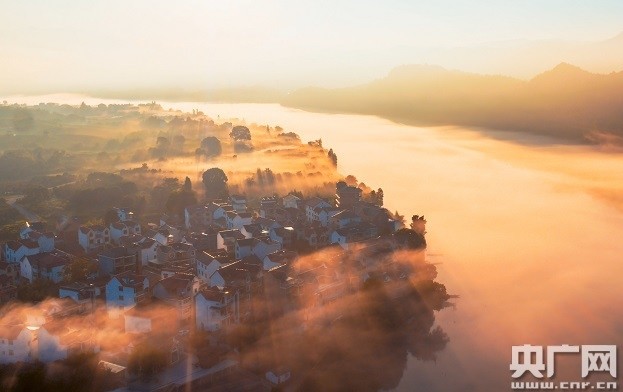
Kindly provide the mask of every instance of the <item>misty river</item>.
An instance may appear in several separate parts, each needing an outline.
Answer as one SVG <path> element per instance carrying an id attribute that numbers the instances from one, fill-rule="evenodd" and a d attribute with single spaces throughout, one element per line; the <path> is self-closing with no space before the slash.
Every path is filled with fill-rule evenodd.
<path id="1" fill-rule="evenodd" d="M 336 151 L 340 173 L 353 175 L 373 188 L 383 187 L 386 207 L 409 217 L 414 214 L 425 215 L 427 221 L 428 260 L 438 264 L 440 282 L 446 285 L 449 293 L 460 296 L 452 301 L 456 305 L 440 312 L 435 320 L 449 336 L 450 342 L 433 363 L 409 359 L 398 391 L 498 391 L 510 389 L 511 346 L 524 344 L 543 345 L 623 344 L 623 286 L 620 282 L 623 271 L 623 156 L 589 147 L 552 144 L 539 138 L 450 127 L 422 128 L 401 125 L 372 116 L 311 113 L 270 104 L 166 103 L 162 106 L 190 111 L 197 108 L 217 121 L 235 118 L 251 123 L 277 125 L 299 134 L 304 141 L 322 138 L 324 146 Z M 558 375 L 562 381 L 581 381 L 579 364 L 571 357 L 560 361 Z M 88 104 L 114 101 L 80 97 L 64 100 L 46 97 L 46 101 L 78 104 L 83 100 Z M 12 97 L 12 101 L 32 103 L 40 102 Z"/>

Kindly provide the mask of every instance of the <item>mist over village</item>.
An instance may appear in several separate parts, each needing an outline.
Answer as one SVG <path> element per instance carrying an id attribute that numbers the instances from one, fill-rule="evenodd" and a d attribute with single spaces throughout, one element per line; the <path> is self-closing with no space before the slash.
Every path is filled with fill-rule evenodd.
<path id="1" fill-rule="evenodd" d="M 623 346 L 622 276 L 623 229 L 623 1 L 466 1 L 456 0 L 289 2 L 279 0 L 86 2 L 54 0 L 46 2 L 0 2 L 0 391 L 144 392 L 263 391 L 269 392 L 362 391 L 486 392 L 536 390 L 619 390 L 621 350 Z"/>
<path id="2" fill-rule="evenodd" d="M 261 389 L 293 378 L 300 390 L 372 390 L 397 385 L 408 353 L 431 361 L 449 338 L 434 323 L 434 311 L 446 307 L 449 297 L 444 286 L 434 281 L 437 269 L 425 260 L 425 217 L 414 215 L 411 219 L 383 207 L 384 192 L 337 172 L 339 158 L 319 140 L 304 143 L 296 133 L 274 126 L 218 124 L 198 110 L 188 113 L 163 110 L 159 104 L 71 106 L 48 103 L 32 107 L 2 105 L 3 121 L 12 122 L 16 134 L 6 136 L 15 148 L 1 155 L 5 195 L 19 190 L 21 197 L 8 197 L 2 208 L 2 340 L 3 385 L 8 389 L 103 390 L 120 387 L 157 389 L 220 385 L 224 387 Z M 43 146 L 33 150 L 23 148 L 44 137 Z M 152 168 L 140 160 L 149 160 L 161 168 Z M 70 369 L 80 363 L 79 375 Z"/>

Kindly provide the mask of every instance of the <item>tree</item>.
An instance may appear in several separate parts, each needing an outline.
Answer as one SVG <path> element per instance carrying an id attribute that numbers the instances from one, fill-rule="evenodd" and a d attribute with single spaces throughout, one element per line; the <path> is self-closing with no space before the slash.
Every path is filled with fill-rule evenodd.
<path id="1" fill-rule="evenodd" d="M 245 126 L 239 126 L 234 126 L 231 131 L 229 135 L 230 135 L 230 137 L 236 141 L 251 140 L 251 134 L 249 129 Z"/>
<path id="2" fill-rule="evenodd" d="M 400 214 L 397 210 L 396 210 L 393 216 L 393 218 L 397 221 L 401 223 L 401 226 L 404 226 L 405 222 L 405 216 Z"/>
<path id="3" fill-rule="evenodd" d="M 128 368 L 131 373 L 143 378 L 149 378 L 161 372 L 167 365 L 167 354 L 162 350 L 148 344 L 138 344 L 128 358 Z"/>
<path id="4" fill-rule="evenodd" d="M 376 204 L 380 207 L 382 207 L 384 203 L 384 193 L 382 189 L 383 188 L 378 188 L 377 192 L 376 193 L 377 202 Z"/>
<path id="5" fill-rule="evenodd" d="M 209 157 L 213 157 L 218 156 L 222 153 L 222 148 L 221 143 L 219 139 L 213 136 L 205 137 L 201 142 L 200 148 L 205 156 Z"/>
<path id="6" fill-rule="evenodd" d="M 331 148 L 328 152 L 328 156 L 332 163 L 334 167 L 338 167 L 337 166 L 338 159 L 337 156 L 333 151 Z"/>
<path id="7" fill-rule="evenodd" d="M 197 204 L 197 200 L 195 192 L 191 190 L 188 191 L 184 189 L 179 190 L 171 192 L 166 202 L 165 207 L 168 212 L 179 215 L 179 216 L 183 216 L 184 212 L 184 208 L 188 206 Z"/>
<path id="8" fill-rule="evenodd" d="M 97 272 L 98 268 L 97 264 L 92 262 L 86 258 L 79 257 L 74 259 L 71 263 L 67 265 L 63 272 L 63 277 L 66 282 L 73 282 L 77 281 L 84 280 L 96 272 Z"/>
<path id="9" fill-rule="evenodd" d="M 221 168 L 212 168 L 205 171 L 202 176 L 203 183 L 206 189 L 206 198 L 211 200 L 216 199 L 223 198 L 227 198 L 229 194 L 228 189 L 227 183 L 228 179 L 226 175 Z"/>
<path id="10" fill-rule="evenodd" d="M 29 131 L 33 128 L 34 124 L 34 119 L 30 110 L 23 108 L 19 108 L 14 110 L 12 119 L 14 131 L 21 132 Z"/>
<path id="11" fill-rule="evenodd" d="M 117 222 L 119 219 L 117 212 L 114 209 L 110 209 L 105 212 L 103 219 L 105 225 L 108 226 L 112 223 Z"/>
<path id="12" fill-rule="evenodd" d="M 186 192 L 191 192 L 192 190 L 192 184 L 190 179 L 187 175 L 185 178 L 184 186 L 183 184 L 182 190 Z"/>
<path id="13" fill-rule="evenodd" d="M 399 246 L 409 249 L 414 249 L 414 250 L 426 248 L 426 242 L 425 238 L 423 234 L 418 233 L 412 229 L 403 228 L 397 231 L 394 235 L 395 240 Z"/>

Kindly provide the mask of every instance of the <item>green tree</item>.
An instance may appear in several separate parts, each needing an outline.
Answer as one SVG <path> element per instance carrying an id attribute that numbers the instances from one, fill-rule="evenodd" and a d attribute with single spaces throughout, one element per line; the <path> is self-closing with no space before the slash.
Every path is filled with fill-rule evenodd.
<path id="1" fill-rule="evenodd" d="M 161 372 L 167 365 L 168 361 L 166 352 L 159 348 L 146 343 L 137 345 L 131 353 L 128 359 L 128 369 L 131 373 L 143 378 L 149 378 Z"/>
<path id="2" fill-rule="evenodd" d="M 338 159 L 336 154 L 334 153 L 332 149 L 331 148 L 328 152 L 328 156 L 330 160 L 334 167 L 338 167 L 337 166 Z"/>
<path id="3" fill-rule="evenodd" d="M 226 175 L 222 169 L 218 168 L 210 168 L 203 173 L 202 177 L 206 192 L 206 199 L 211 200 L 223 198 L 227 198 L 229 194 L 227 183 L 228 179 Z"/>
<path id="4" fill-rule="evenodd" d="M 165 206 L 166 210 L 171 213 L 177 214 L 183 216 L 184 208 L 191 205 L 197 204 L 197 198 L 195 192 L 191 190 L 189 191 L 183 189 L 175 191 L 170 194 Z"/>
<path id="5" fill-rule="evenodd" d="M 64 270 L 64 281 L 69 282 L 73 282 L 81 280 L 84 280 L 91 275 L 97 272 L 98 268 L 97 264 L 91 261 L 87 258 L 81 257 L 76 257 Z"/>
<path id="6" fill-rule="evenodd" d="M 221 155 L 222 149 L 221 143 L 219 139 L 213 136 L 210 136 L 205 138 L 201 141 L 201 145 L 200 150 L 205 156 L 209 157 L 213 157 Z"/>
<path id="7" fill-rule="evenodd" d="M 230 133 L 230 137 L 236 141 L 252 140 L 251 139 L 251 134 L 249 128 L 245 126 L 234 126 L 231 132 Z"/>
<path id="8" fill-rule="evenodd" d="M 187 175 L 185 178 L 185 181 L 182 187 L 182 191 L 187 192 L 191 192 L 192 190 L 192 183 L 189 177 Z"/>
<path id="9" fill-rule="evenodd" d="M 426 241 L 424 235 L 419 233 L 412 229 L 403 228 L 397 231 L 394 235 L 396 242 L 401 246 L 410 249 L 422 249 L 426 247 Z"/>

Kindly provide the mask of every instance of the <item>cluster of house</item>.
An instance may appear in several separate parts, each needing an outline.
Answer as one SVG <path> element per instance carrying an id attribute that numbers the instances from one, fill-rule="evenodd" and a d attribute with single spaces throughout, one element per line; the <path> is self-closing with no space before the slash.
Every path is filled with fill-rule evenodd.
<path id="1" fill-rule="evenodd" d="M 58 284 L 58 309 L 51 311 L 33 328 L 25 321 L 0 326 L 0 363 L 23 361 L 33 357 L 32 343 L 36 333 L 39 344 L 37 358 L 46 361 L 66 357 L 71 351 L 100 350 L 88 333 L 78 334 L 79 327 L 55 328 L 55 318 L 67 311 L 77 314 L 92 312 L 98 302 L 104 305 L 109 317 L 123 325 L 123 333 L 150 338 L 157 334 L 161 346 L 167 341 L 173 363 L 179 356 L 179 334 L 192 329 L 215 332 L 249 319 L 253 314 L 254 298 L 271 298 L 273 308 L 282 313 L 302 304 L 320 305 L 335 299 L 356 287 L 372 274 L 380 272 L 375 251 L 392 245 L 378 235 L 397 231 L 399 225 L 384 208 L 362 200 L 361 189 L 338 182 L 335 203 L 316 197 L 302 199 L 292 194 L 260 198 L 259 209 L 250 209 L 244 196 L 234 195 L 228 199 L 185 207 L 184 216 L 176 219 L 163 216 L 158 224 L 139 225 L 127 208 L 117 208 L 118 220 L 106 226 L 84 226 L 70 219 L 63 222 L 55 236 L 40 224 L 32 224 L 22 230 L 19 240 L 4 243 L 0 268 L 0 295 L 3 302 L 14 298 L 14 289 L 18 282 L 45 280 Z M 93 267 L 91 275 L 79 281 L 67 281 L 67 267 L 79 258 Z M 354 244 L 364 244 L 368 252 L 358 251 L 354 266 L 329 262 L 328 258 L 338 258 L 352 251 Z M 296 263 L 302 254 L 320 248 L 330 249 L 315 263 Z M 401 273 L 385 269 L 383 273 L 398 277 Z M 123 362 L 111 354 L 111 361 Z"/>

